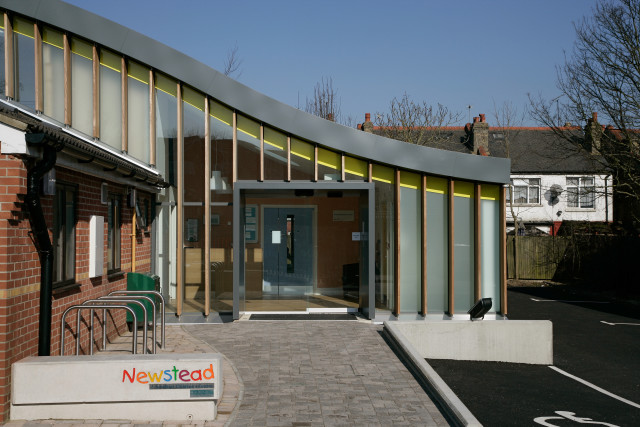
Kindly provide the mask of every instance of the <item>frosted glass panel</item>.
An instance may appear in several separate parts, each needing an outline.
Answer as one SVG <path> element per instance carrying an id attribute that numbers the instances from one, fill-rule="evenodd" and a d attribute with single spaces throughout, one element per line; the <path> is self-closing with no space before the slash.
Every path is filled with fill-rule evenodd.
<path id="1" fill-rule="evenodd" d="M 481 252 L 482 256 L 481 265 L 481 292 L 483 298 L 492 298 L 492 312 L 496 312 L 500 310 L 500 255 L 499 245 L 500 239 L 499 216 L 500 208 L 499 201 L 495 200 L 481 200 Z"/>
<path id="2" fill-rule="evenodd" d="M 416 189 L 401 187 L 400 192 L 400 260 L 400 313 L 418 313 L 421 309 L 421 221 L 422 217 L 420 204 L 421 200 L 421 192 Z"/>
<path id="3" fill-rule="evenodd" d="M 15 100 L 27 107 L 35 110 L 35 67 L 34 38 L 20 34 L 16 32 L 14 35 L 14 65 L 15 69 L 14 73 L 15 85 L 14 90 Z M 33 31 L 33 25 L 31 25 L 31 31 Z"/>
<path id="4" fill-rule="evenodd" d="M 92 71 L 93 64 L 92 60 L 78 53 L 72 52 L 71 57 L 72 91 L 71 95 L 72 101 L 72 127 L 81 131 L 89 135 L 93 135 L 93 69 Z"/>
<path id="5" fill-rule="evenodd" d="M 427 313 L 442 313 L 447 311 L 448 303 L 448 206 L 447 202 L 448 195 L 444 193 L 432 192 L 427 192 L 427 305 Z"/>
<path id="6" fill-rule="evenodd" d="M 136 78 L 128 76 L 128 140 L 129 154 L 145 163 L 149 163 L 149 153 L 150 149 L 149 144 L 149 85 Z"/>
<path id="7" fill-rule="evenodd" d="M 473 303 L 474 269 L 474 218 L 473 199 L 469 197 L 462 197 L 456 196 L 454 199 L 454 255 L 455 259 L 454 270 L 454 293 L 455 297 L 454 306 L 454 312 L 459 313 L 466 313 L 471 307 Z"/>
<path id="8" fill-rule="evenodd" d="M 156 167 L 162 174 L 166 180 L 175 185 L 176 164 L 175 164 L 177 140 L 177 99 L 174 95 L 162 90 L 156 90 L 156 98 L 155 102 L 156 110 L 155 116 L 156 120 Z"/>
<path id="9" fill-rule="evenodd" d="M 100 139 L 109 145 L 119 150 L 122 148 L 122 112 L 121 73 L 112 68 L 114 64 L 110 63 L 114 61 L 106 61 L 107 58 L 111 60 L 111 56 L 104 55 L 104 59 L 101 54 L 100 79 Z"/>
<path id="10" fill-rule="evenodd" d="M 61 46 L 58 45 L 59 40 L 62 36 L 60 33 L 59 37 L 52 36 L 48 37 L 50 31 L 45 28 L 44 33 L 44 37 L 45 41 L 42 45 L 43 73 L 43 90 L 44 112 L 47 115 L 61 122 L 64 122 L 64 52 Z M 51 43 L 45 42 L 51 37 Z"/>
<path id="11" fill-rule="evenodd" d="M 395 240 L 394 209 L 394 185 L 382 182 L 375 182 L 375 291 L 376 307 L 384 309 L 393 310 L 395 304 L 394 295 L 394 244 Z"/>

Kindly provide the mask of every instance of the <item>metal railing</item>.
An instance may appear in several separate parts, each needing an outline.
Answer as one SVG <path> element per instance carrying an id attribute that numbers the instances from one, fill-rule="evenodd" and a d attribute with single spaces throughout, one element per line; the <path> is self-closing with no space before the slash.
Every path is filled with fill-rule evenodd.
<path id="1" fill-rule="evenodd" d="M 115 304 L 102 304 L 100 305 L 74 305 L 66 309 L 63 313 L 61 320 L 60 356 L 64 356 L 65 321 L 66 315 L 72 310 L 78 310 L 78 324 L 80 317 L 80 311 L 87 309 L 92 311 L 96 308 L 102 308 L 103 310 L 112 309 L 121 309 L 126 310 L 131 313 L 135 323 L 137 318 L 133 309 L 127 305 Z M 137 354 L 137 329 L 134 327 L 132 335 L 132 354 Z M 76 333 L 76 354 L 79 354 L 79 341 L 78 337 L 79 327 Z M 106 329 L 106 310 L 103 322 L 103 329 Z M 91 343 L 91 348 L 93 347 L 93 343 Z"/>
<path id="2" fill-rule="evenodd" d="M 60 354 L 64 355 L 65 320 L 68 313 L 72 310 L 78 310 L 76 326 L 76 355 L 80 354 L 81 330 L 81 310 L 90 309 L 90 321 L 88 327 L 91 336 L 89 354 L 93 356 L 93 338 L 95 310 L 102 309 L 102 349 L 106 349 L 107 339 L 107 311 L 111 309 L 124 309 L 131 313 L 133 318 L 132 333 L 132 353 L 137 354 L 137 335 L 138 319 L 133 308 L 124 304 L 135 304 L 141 308 L 144 316 L 143 329 L 143 354 L 148 353 L 147 340 L 147 329 L 149 318 L 147 309 L 141 300 L 147 301 L 151 305 L 153 330 L 151 352 L 155 354 L 158 343 L 156 339 L 157 322 L 156 317 L 156 300 L 146 295 L 152 295 L 159 297 L 161 313 L 161 348 L 165 349 L 165 301 L 163 296 L 160 292 L 151 290 L 131 291 L 122 291 L 114 291 L 105 296 L 85 301 L 81 304 L 70 307 L 64 312 L 61 321 L 61 347 Z"/>
<path id="3" fill-rule="evenodd" d="M 154 295 L 159 298 L 160 302 L 161 330 L 161 349 L 165 349 L 165 307 L 166 303 L 163 295 L 159 291 L 151 290 L 124 290 L 122 291 L 114 291 L 108 294 L 111 295 L 145 295 L 150 294 Z M 154 332 L 156 327 L 156 323 L 154 319 Z M 155 337 L 154 342 L 155 344 Z"/>

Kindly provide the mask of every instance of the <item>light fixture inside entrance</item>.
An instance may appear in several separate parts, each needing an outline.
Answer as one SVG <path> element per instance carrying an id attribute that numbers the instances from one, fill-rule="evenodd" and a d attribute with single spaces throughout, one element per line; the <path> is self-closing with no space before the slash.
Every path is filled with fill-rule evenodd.
<path id="1" fill-rule="evenodd" d="M 210 190 L 214 191 L 224 191 L 228 189 L 228 186 L 226 180 L 222 177 L 221 172 L 222 171 L 214 171 L 216 170 L 212 171 L 212 175 L 210 181 Z"/>

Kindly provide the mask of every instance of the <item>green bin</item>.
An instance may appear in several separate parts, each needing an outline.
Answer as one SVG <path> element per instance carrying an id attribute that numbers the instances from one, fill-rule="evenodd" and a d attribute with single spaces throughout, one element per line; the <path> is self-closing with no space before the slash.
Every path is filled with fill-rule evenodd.
<path id="1" fill-rule="evenodd" d="M 159 282 L 159 276 L 153 275 L 131 272 L 127 274 L 127 291 L 155 291 Z M 138 322 L 142 322 L 144 314 L 140 306 L 136 304 L 128 304 L 135 312 Z M 141 300 L 147 311 L 148 318 L 147 321 L 151 321 L 152 317 L 152 307 L 150 302 L 145 300 Z M 132 323 L 133 319 L 131 313 L 127 312 L 127 321 Z M 154 294 L 144 294 L 153 300 L 156 301 Z M 138 295 L 131 295 L 132 299 Z"/>

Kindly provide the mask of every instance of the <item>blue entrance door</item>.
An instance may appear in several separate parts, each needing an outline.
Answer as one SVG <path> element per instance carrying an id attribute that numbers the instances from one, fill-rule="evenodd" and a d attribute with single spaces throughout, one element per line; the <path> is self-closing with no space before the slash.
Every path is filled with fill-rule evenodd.
<path id="1" fill-rule="evenodd" d="M 275 297 L 303 297 L 310 294 L 313 289 L 313 259 L 314 253 L 313 230 L 313 208 L 264 207 L 263 294 Z"/>

